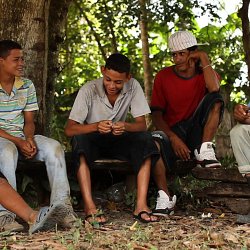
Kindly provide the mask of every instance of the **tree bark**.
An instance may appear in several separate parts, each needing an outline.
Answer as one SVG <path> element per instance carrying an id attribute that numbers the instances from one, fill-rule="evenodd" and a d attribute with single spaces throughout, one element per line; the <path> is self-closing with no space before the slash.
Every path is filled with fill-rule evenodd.
<path id="1" fill-rule="evenodd" d="M 25 70 L 25 76 L 33 81 L 36 88 L 38 100 L 39 110 L 37 118 L 37 132 L 48 135 L 50 134 L 49 125 L 51 117 L 53 111 L 54 81 L 58 73 L 55 69 L 57 64 L 58 54 L 58 47 L 63 39 L 57 39 L 63 37 L 63 30 L 69 5 L 72 0 L 64 0 L 60 1 L 52 0 L 0 0 L 0 21 L 0 39 L 11 39 L 20 43 L 23 47 L 26 65 Z"/>
<path id="2" fill-rule="evenodd" d="M 139 1 L 140 5 L 140 21 L 139 21 L 141 33 L 142 49 L 143 64 L 144 74 L 144 90 L 147 101 L 150 102 L 152 90 L 152 86 L 153 78 L 151 65 L 149 55 L 149 49 L 148 34 L 147 15 L 146 2 L 145 0 L 141 0 Z M 148 127 L 151 126 L 151 120 L 148 116 L 147 119 L 147 123 Z"/>
<path id="3" fill-rule="evenodd" d="M 243 4 L 241 9 L 239 10 L 238 15 L 241 18 L 242 22 L 242 31 L 243 35 L 242 38 L 243 42 L 243 46 L 245 53 L 245 59 L 248 69 L 248 80 L 250 80 L 250 30 L 248 12 L 249 14 L 249 6 L 250 0 L 243 0 Z M 250 90 L 248 90 L 247 96 L 250 96 Z"/>

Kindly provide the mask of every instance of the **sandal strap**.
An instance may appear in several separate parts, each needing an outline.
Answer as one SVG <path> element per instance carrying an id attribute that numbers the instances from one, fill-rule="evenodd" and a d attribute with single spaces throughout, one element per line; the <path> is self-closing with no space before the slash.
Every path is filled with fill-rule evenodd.
<path id="1" fill-rule="evenodd" d="M 85 216 L 85 220 L 89 219 L 90 218 L 96 218 L 97 217 L 98 218 L 105 215 L 103 214 L 105 213 L 98 213 L 94 214 L 90 214 Z"/>

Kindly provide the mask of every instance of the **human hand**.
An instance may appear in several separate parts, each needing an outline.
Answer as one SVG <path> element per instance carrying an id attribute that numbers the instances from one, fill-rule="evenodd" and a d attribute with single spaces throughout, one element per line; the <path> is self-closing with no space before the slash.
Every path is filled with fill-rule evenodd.
<path id="1" fill-rule="evenodd" d="M 34 141 L 32 142 L 31 143 L 31 139 L 25 140 L 20 138 L 20 140 L 18 140 L 17 145 L 18 148 L 24 156 L 28 159 L 29 159 L 33 158 L 36 153 L 37 153 L 37 149 Z"/>
<path id="2" fill-rule="evenodd" d="M 37 151 L 37 147 L 33 137 L 29 137 L 25 139 L 27 140 L 26 141 L 30 144 L 31 149 L 32 147 L 32 152 L 29 157 L 30 158 L 32 158 L 36 155 Z"/>
<path id="3" fill-rule="evenodd" d="M 121 121 L 113 123 L 112 129 L 112 133 L 115 135 L 120 135 L 124 133 L 125 131 L 125 122 L 122 122 Z"/>
<path id="4" fill-rule="evenodd" d="M 245 105 L 241 104 L 237 104 L 234 109 L 234 114 L 233 112 L 234 117 L 237 121 L 241 123 L 245 123 L 248 118 L 249 120 L 250 116 L 250 113 L 248 113 L 249 109 L 249 107 Z"/>
<path id="5" fill-rule="evenodd" d="M 184 142 L 176 135 L 174 137 L 173 135 L 170 139 L 172 146 L 173 149 L 176 155 L 183 160 L 189 160 L 190 158 L 190 154 L 191 152 Z"/>
<path id="6" fill-rule="evenodd" d="M 210 65 L 210 63 L 209 58 L 206 52 L 201 50 L 196 50 L 194 51 L 190 51 L 190 53 L 187 59 L 190 67 L 195 67 L 195 64 L 200 61 L 203 67 L 209 65 Z"/>
<path id="7" fill-rule="evenodd" d="M 97 127 L 99 132 L 104 134 L 106 133 L 110 133 L 112 130 L 112 121 L 108 120 L 104 120 L 99 122 Z"/>

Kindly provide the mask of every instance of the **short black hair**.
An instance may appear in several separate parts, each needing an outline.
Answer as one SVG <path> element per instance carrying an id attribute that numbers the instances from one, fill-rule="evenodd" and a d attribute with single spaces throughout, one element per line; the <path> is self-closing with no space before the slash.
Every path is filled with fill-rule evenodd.
<path id="1" fill-rule="evenodd" d="M 130 60 L 124 55 L 120 53 L 115 53 L 111 55 L 110 55 L 106 61 L 105 68 L 110 69 L 111 69 L 120 73 L 125 73 L 129 74 L 130 72 Z"/>
<path id="2" fill-rule="evenodd" d="M 10 50 L 16 49 L 20 49 L 21 51 L 22 47 L 19 43 L 18 43 L 14 41 L 10 40 L 1 40 L 0 43 L 0 57 L 5 58 L 10 54 Z"/>
<path id="3" fill-rule="evenodd" d="M 188 49 L 187 50 L 191 51 L 195 51 L 198 47 L 199 46 L 195 45 L 191 47 L 186 48 Z"/>

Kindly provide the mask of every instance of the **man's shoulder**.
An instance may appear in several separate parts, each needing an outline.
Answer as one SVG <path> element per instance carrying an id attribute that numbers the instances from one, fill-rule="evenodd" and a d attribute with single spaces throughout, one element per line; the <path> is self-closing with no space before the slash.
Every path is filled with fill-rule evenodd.
<path id="1" fill-rule="evenodd" d="M 165 67 L 158 71 L 157 75 L 164 75 L 170 73 L 174 72 L 173 71 L 173 66 L 168 66 L 166 67 Z"/>
<path id="2" fill-rule="evenodd" d="M 83 85 L 80 87 L 80 90 L 91 89 L 93 89 L 101 85 L 102 85 L 103 79 L 104 78 L 99 78 L 92 80 L 88 81 Z"/>
<path id="3" fill-rule="evenodd" d="M 16 80 L 18 85 L 22 87 L 23 88 L 27 88 L 31 86 L 32 85 L 34 85 L 32 81 L 30 79 L 23 77 L 18 78 Z"/>

